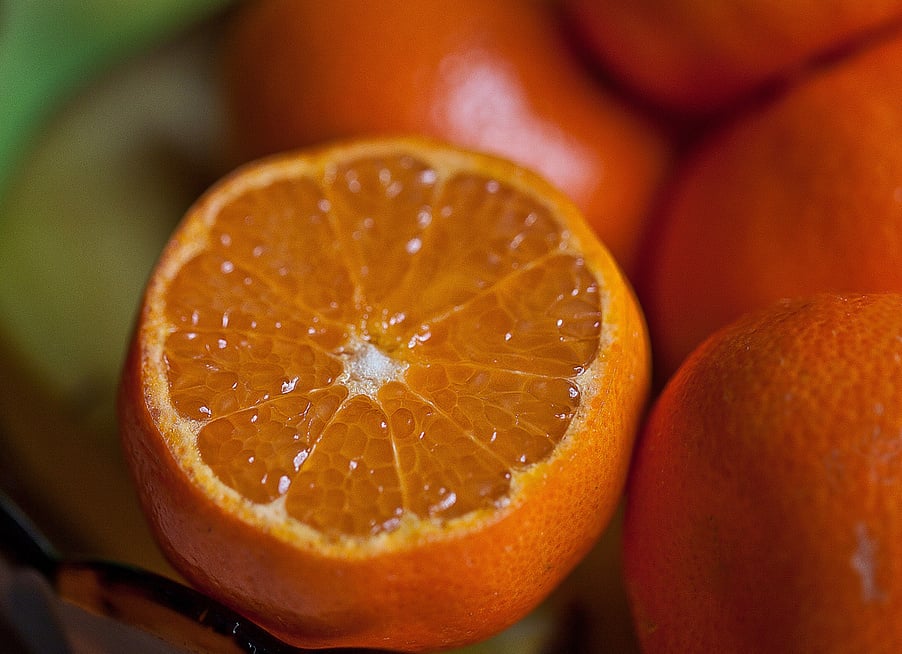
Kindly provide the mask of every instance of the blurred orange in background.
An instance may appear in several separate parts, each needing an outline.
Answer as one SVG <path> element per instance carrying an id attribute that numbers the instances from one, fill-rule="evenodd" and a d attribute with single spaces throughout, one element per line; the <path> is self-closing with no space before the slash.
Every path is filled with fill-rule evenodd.
<path id="1" fill-rule="evenodd" d="M 729 2 L 712 2 L 708 0 L 562 0 L 587 46 L 602 66 L 640 94 L 675 112 L 708 115 L 736 106 L 766 85 L 785 81 L 812 60 L 853 45 L 902 19 L 902 4 L 894 0 L 857 1 L 853 0 L 806 0 L 786 2 L 775 0 L 736 0 Z"/>
<path id="2" fill-rule="evenodd" d="M 645 273 L 639 287 L 653 334 L 658 377 L 663 380 L 672 374 L 682 359 L 712 331 L 750 310 L 761 308 L 778 299 L 825 291 L 902 291 L 902 122 L 902 36 L 896 36 L 818 70 L 772 102 L 751 109 L 702 143 L 682 164 L 664 212 L 657 217 Z"/>

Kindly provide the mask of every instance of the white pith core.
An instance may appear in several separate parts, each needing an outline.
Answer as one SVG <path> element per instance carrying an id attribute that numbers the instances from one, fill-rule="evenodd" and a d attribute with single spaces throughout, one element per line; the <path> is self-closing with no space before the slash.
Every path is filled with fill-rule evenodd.
<path id="1" fill-rule="evenodd" d="M 365 395 L 375 400 L 379 389 L 387 382 L 401 379 L 409 364 L 393 359 L 380 350 L 377 346 L 363 340 L 355 339 L 349 346 L 344 358 L 344 369 L 336 382 L 348 388 L 350 398 L 356 395 Z"/>

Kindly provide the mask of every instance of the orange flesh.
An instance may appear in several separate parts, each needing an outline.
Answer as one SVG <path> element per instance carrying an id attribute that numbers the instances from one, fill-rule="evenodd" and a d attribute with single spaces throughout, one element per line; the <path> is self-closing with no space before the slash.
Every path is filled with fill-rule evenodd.
<path id="1" fill-rule="evenodd" d="M 183 265 L 169 287 L 165 317 L 171 328 L 164 347 L 172 404 L 181 416 L 198 422 L 197 448 L 203 460 L 222 482 L 255 503 L 283 502 L 287 515 L 331 537 L 366 537 L 398 528 L 404 516 L 444 520 L 508 502 L 513 472 L 548 457 L 563 437 L 581 402 L 577 377 L 597 356 L 602 325 L 599 284 L 578 255 L 568 250 L 567 235 L 544 207 L 521 192 L 487 178 L 466 174 L 447 178 L 411 156 L 361 159 L 328 171 L 324 178 L 277 179 L 247 190 L 219 209 L 204 250 Z"/>

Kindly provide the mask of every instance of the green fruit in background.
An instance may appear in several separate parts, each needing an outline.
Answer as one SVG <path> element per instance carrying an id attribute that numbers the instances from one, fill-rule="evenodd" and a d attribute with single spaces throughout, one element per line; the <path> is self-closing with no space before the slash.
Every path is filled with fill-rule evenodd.
<path id="1" fill-rule="evenodd" d="M 13 178 L 0 207 L 0 318 L 18 347 L 30 354 L 47 381 L 66 395 L 74 397 L 115 380 L 124 350 L 126 325 L 132 321 L 147 274 L 176 221 L 208 180 L 201 162 L 211 150 L 216 123 L 207 65 L 211 55 L 198 49 L 184 57 L 170 51 L 143 60 L 136 69 L 118 71 L 88 87 L 47 124 Z"/>
<path id="2" fill-rule="evenodd" d="M 24 498 L 60 540 L 60 549 L 159 568 L 162 560 L 149 539 L 121 461 L 114 417 L 114 395 L 125 347 L 146 277 L 175 223 L 206 185 L 223 171 L 216 169 L 219 115 L 214 92 L 214 47 L 210 30 L 198 29 L 96 77 L 49 117 L 24 151 L 0 201 L 0 440 L 3 448 L 2 479 L 6 491 Z"/>
<path id="3" fill-rule="evenodd" d="M 0 124 L 0 197 L 4 194 L 9 177 L 16 168 L 31 136 L 43 126 L 43 122 L 64 98 L 82 83 L 107 66 L 145 48 L 166 36 L 228 5 L 228 0 L 147 0 L 135 3 L 118 0 L 6 0 L 0 4 L 0 88 L 4 89 L 4 97 L 0 104 L 4 120 Z"/>

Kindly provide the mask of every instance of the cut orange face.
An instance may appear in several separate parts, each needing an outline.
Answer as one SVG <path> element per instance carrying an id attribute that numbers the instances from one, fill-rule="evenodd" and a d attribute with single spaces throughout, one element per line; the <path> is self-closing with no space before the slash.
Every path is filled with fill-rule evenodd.
<path id="1" fill-rule="evenodd" d="M 359 646 L 415 651 L 447 648 L 484 639 L 522 617 L 542 600 L 584 555 L 607 523 L 621 494 L 635 431 L 647 397 L 649 353 L 644 321 L 623 276 L 568 199 L 540 178 L 505 161 L 416 139 L 383 139 L 283 155 L 249 164 L 214 186 L 188 213 L 151 276 L 123 379 L 120 407 L 123 441 L 148 516 L 170 561 L 193 583 L 293 644 L 310 647 Z"/>

